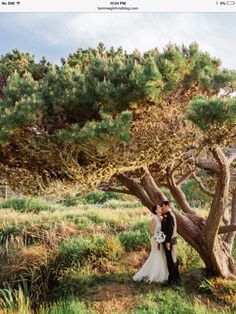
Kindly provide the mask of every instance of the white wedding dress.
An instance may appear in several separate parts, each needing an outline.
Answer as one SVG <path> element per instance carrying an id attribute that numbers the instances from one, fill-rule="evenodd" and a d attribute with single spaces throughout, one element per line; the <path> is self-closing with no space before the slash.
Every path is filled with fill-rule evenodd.
<path id="1" fill-rule="evenodd" d="M 151 238 L 151 251 L 149 256 L 140 270 L 133 276 L 133 280 L 135 281 L 139 281 L 143 280 L 150 283 L 153 282 L 163 282 L 167 280 L 168 278 L 168 270 L 167 265 L 166 258 L 163 246 L 164 245 L 160 244 L 160 250 L 158 249 L 158 245 L 155 241 L 153 235 Z M 154 228 L 154 233 L 161 230 L 161 222 L 159 218 L 155 215 L 154 218 L 156 221 L 155 230 Z"/>

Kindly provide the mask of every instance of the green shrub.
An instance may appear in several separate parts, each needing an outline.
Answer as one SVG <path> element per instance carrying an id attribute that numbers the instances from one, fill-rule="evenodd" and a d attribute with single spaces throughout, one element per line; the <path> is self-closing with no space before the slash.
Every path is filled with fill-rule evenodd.
<path id="1" fill-rule="evenodd" d="M 78 196 L 72 197 L 74 196 L 66 196 L 59 202 L 64 206 L 68 207 L 72 207 L 76 206 L 81 203 L 81 201 L 79 197 Z"/>
<path id="2" fill-rule="evenodd" d="M 112 192 L 105 192 L 97 190 L 96 190 L 82 196 L 79 198 L 81 202 L 85 203 L 94 204 L 102 204 L 109 200 L 113 199 L 118 200 L 123 200 L 124 198 L 125 197 L 121 194 Z"/>
<path id="3" fill-rule="evenodd" d="M 182 189 L 188 201 L 192 207 L 204 207 L 208 204 L 210 203 L 210 197 L 208 196 L 200 190 L 198 183 L 193 179 L 191 179 L 186 182 L 186 183 L 182 185 Z"/>
<path id="4" fill-rule="evenodd" d="M 136 230 L 132 230 L 128 231 L 124 231 L 120 233 L 119 238 L 120 241 L 124 247 L 126 251 L 131 251 L 144 247 L 148 247 L 150 244 L 150 236 L 148 231 Z"/>
<path id="5" fill-rule="evenodd" d="M 89 254 L 89 248 L 92 244 L 90 239 L 82 238 L 83 237 L 79 237 L 75 238 L 72 238 L 68 241 L 60 244 L 58 250 L 58 255 L 64 265 L 68 267 L 76 263 L 77 264 L 83 265 L 87 259 Z"/>
<path id="6" fill-rule="evenodd" d="M 18 211 L 23 212 L 30 212 L 37 213 L 41 211 L 51 210 L 54 208 L 50 205 L 44 200 L 38 198 L 30 197 L 21 197 L 19 198 L 13 198 L 5 200 L 0 203 L 0 207 L 3 208 L 12 208 Z"/>
<path id="7" fill-rule="evenodd" d="M 150 221 L 144 220 L 146 221 L 142 221 L 135 224 L 132 228 L 132 230 L 135 230 L 133 231 L 139 230 L 139 231 L 144 233 L 149 234 L 149 229 Z"/>

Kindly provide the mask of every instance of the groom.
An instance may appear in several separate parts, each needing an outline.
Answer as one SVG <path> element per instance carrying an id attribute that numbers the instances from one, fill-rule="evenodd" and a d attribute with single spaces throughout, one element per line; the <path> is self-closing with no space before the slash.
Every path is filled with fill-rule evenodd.
<path id="1" fill-rule="evenodd" d="M 177 284 L 180 282 L 180 277 L 178 267 L 176 252 L 176 244 L 177 228 L 176 219 L 174 215 L 171 210 L 170 203 L 169 201 L 164 201 L 161 206 L 162 210 L 163 219 L 161 225 L 161 229 L 166 236 L 165 242 L 163 243 L 165 251 L 167 263 L 169 274 L 168 281 L 168 285 Z"/>

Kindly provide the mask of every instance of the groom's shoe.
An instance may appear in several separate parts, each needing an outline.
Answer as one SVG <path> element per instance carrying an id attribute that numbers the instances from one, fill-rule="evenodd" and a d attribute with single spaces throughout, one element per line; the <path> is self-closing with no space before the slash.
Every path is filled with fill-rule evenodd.
<path id="1" fill-rule="evenodd" d="M 171 284 L 171 288 L 175 289 L 173 290 L 178 290 L 181 286 L 182 285 L 181 280 L 179 277 L 178 279 L 174 280 Z"/>
<path id="2" fill-rule="evenodd" d="M 173 284 L 176 286 L 181 286 L 182 284 L 181 278 L 179 277 L 177 278 L 173 281 Z"/>
<path id="3" fill-rule="evenodd" d="M 170 287 L 170 285 L 169 281 L 166 281 L 160 284 L 162 285 L 160 286 L 165 287 Z"/>
<path id="4" fill-rule="evenodd" d="M 171 287 L 174 285 L 174 282 L 172 281 L 167 281 L 163 283 L 162 284 L 163 287 L 168 287 L 166 288 Z"/>

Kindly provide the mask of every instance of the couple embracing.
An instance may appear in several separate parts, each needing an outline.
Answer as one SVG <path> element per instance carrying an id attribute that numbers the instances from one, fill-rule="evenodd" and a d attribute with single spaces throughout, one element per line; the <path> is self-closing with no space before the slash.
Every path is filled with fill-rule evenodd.
<path id="1" fill-rule="evenodd" d="M 176 242 L 177 230 L 176 219 L 174 215 L 171 210 L 171 207 L 169 201 L 164 201 L 161 206 L 154 206 L 152 209 L 154 215 L 150 225 L 151 241 L 151 252 L 148 258 L 138 273 L 133 276 L 133 281 L 139 281 L 144 280 L 148 282 L 167 282 L 166 285 L 178 284 L 180 281 L 176 252 Z"/>

